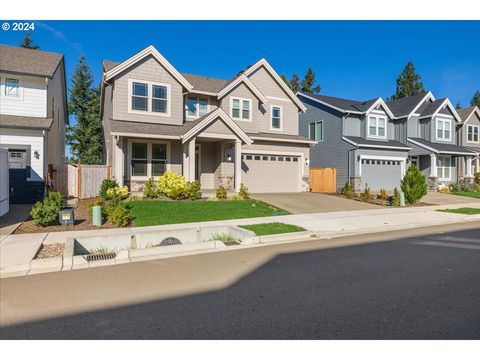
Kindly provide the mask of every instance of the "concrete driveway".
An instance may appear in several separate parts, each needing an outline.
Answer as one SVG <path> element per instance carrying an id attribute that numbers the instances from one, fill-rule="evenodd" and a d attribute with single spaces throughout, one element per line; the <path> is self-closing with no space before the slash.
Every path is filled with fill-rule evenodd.
<path id="1" fill-rule="evenodd" d="M 251 197 L 268 203 L 283 209 L 293 214 L 315 213 L 341 211 L 375 209 L 380 209 L 381 207 L 371 204 L 363 203 L 358 201 L 346 199 L 332 195 L 306 192 L 300 193 L 274 193 L 252 194 Z"/>
<path id="2" fill-rule="evenodd" d="M 427 195 L 420 200 L 425 203 L 436 205 L 447 205 L 458 204 L 473 203 L 477 203 L 477 201 L 480 206 L 480 199 L 463 196 L 454 195 L 450 194 L 444 194 L 439 192 L 429 191 Z"/>

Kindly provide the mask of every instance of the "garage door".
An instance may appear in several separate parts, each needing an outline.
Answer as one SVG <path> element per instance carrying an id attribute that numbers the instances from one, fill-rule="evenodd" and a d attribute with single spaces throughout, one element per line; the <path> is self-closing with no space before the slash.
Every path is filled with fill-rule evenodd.
<path id="1" fill-rule="evenodd" d="M 300 157 L 279 155 L 274 155 L 242 154 L 242 181 L 248 188 L 251 193 L 280 192 L 298 192 L 300 185 L 300 166 L 301 164 Z"/>
<path id="2" fill-rule="evenodd" d="M 399 188 L 402 175 L 402 165 L 400 161 L 384 160 L 374 160 L 362 159 L 362 167 L 361 171 L 362 185 L 362 189 L 364 189 L 367 183 L 372 191 L 377 191 L 383 188 L 387 190 L 392 190 L 396 187 Z"/>

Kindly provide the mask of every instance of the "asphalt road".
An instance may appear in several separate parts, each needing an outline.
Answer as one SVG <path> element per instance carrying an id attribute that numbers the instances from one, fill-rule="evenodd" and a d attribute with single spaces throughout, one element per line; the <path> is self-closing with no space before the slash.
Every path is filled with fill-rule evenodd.
<path id="1" fill-rule="evenodd" d="M 328 240 L 312 241 L 138 263 L 1 280 L 0 335 L 2 339 L 480 339 L 480 224 L 468 224 L 432 229 L 412 230 Z"/>

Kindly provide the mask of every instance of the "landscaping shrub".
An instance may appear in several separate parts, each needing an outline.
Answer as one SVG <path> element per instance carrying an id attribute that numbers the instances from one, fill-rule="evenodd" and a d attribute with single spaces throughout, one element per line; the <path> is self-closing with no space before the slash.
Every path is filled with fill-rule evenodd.
<path id="1" fill-rule="evenodd" d="M 476 172 L 475 174 L 474 172 L 474 183 L 479 186 L 480 186 L 480 172 Z"/>
<path id="2" fill-rule="evenodd" d="M 450 188 L 448 186 L 441 184 L 438 187 L 438 192 L 445 194 L 448 194 L 450 192 Z"/>
<path id="3" fill-rule="evenodd" d="M 61 194 L 57 192 L 50 192 L 44 199 L 42 202 L 37 202 L 33 207 L 30 213 L 35 225 L 43 227 L 54 224 L 58 221 L 58 212 L 62 209 L 63 205 L 63 198 Z"/>
<path id="4" fill-rule="evenodd" d="M 240 201 L 245 200 L 240 194 L 236 194 L 234 195 L 229 199 L 236 201 Z"/>
<path id="5" fill-rule="evenodd" d="M 361 192 L 360 197 L 362 201 L 367 203 L 370 202 L 371 198 L 371 191 L 367 184 L 365 184 L 365 186 L 364 191 Z"/>
<path id="6" fill-rule="evenodd" d="M 117 226 L 122 227 L 124 227 L 128 225 L 132 219 L 132 216 L 130 210 L 122 203 L 111 209 L 108 215 L 109 220 Z"/>
<path id="7" fill-rule="evenodd" d="M 353 197 L 353 192 L 351 187 L 349 183 L 350 182 L 346 182 L 341 191 L 341 194 L 345 195 L 347 199 L 352 199 Z"/>
<path id="8" fill-rule="evenodd" d="M 249 199 L 250 197 L 250 193 L 247 187 L 242 183 L 240 185 L 240 190 L 238 195 L 243 199 Z"/>
<path id="9" fill-rule="evenodd" d="M 174 199 L 183 199 L 187 198 L 188 190 L 188 184 L 184 177 L 184 176 L 174 173 L 170 171 L 166 171 L 159 179 L 158 184 L 158 191 L 168 197 Z"/>
<path id="10" fill-rule="evenodd" d="M 403 180 L 401 182 L 401 188 L 405 195 L 406 201 L 410 204 L 415 204 L 419 202 L 421 198 L 427 194 L 427 185 L 425 177 L 421 172 L 416 166 L 415 164 L 411 164 L 404 176 Z"/>
<path id="11" fill-rule="evenodd" d="M 145 184 L 143 194 L 144 198 L 151 199 L 157 198 L 159 195 L 157 184 L 154 179 L 153 177 L 150 177 Z"/>
<path id="12" fill-rule="evenodd" d="M 200 199 L 202 194 L 200 190 L 201 188 L 201 182 L 198 180 L 197 180 L 193 182 L 188 182 L 186 197 L 191 200 L 196 200 Z"/>
<path id="13" fill-rule="evenodd" d="M 85 204 L 87 211 L 90 216 L 92 215 L 92 210 L 93 206 L 101 206 L 103 205 L 103 201 L 100 199 L 97 199 L 93 200 L 87 200 Z"/>
<path id="14" fill-rule="evenodd" d="M 386 190 L 382 188 L 381 190 L 380 188 L 380 195 L 381 205 L 384 206 L 386 205 L 386 203 L 388 195 Z"/>
<path id="15" fill-rule="evenodd" d="M 99 195 L 102 199 L 107 200 L 108 198 L 107 190 L 113 188 L 118 187 L 118 184 L 116 180 L 110 179 L 104 179 L 101 184 Z"/>
<path id="16" fill-rule="evenodd" d="M 394 206 L 400 206 L 400 193 L 398 189 L 396 188 L 394 188 L 393 203 Z"/>
<path id="17" fill-rule="evenodd" d="M 126 186 L 122 186 L 124 187 L 117 187 L 109 188 L 107 191 L 107 198 L 110 199 L 117 198 L 122 200 L 127 198 L 129 193 L 128 191 L 128 187 Z"/>
<path id="18" fill-rule="evenodd" d="M 216 198 L 220 199 L 218 200 L 223 200 L 227 199 L 227 191 L 225 187 L 220 185 L 216 191 Z"/>

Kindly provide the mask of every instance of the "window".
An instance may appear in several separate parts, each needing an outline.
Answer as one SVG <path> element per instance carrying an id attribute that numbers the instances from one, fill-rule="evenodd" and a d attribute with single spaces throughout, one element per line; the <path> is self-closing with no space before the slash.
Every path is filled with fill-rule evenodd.
<path id="1" fill-rule="evenodd" d="M 163 175 L 166 170 L 167 160 L 167 153 L 166 144 L 152 144 L 152 176 L 159 176 Z"/>
<path id="2" fill-rule="evenodd" d="M 5 81 L 5 96 L 18 97 L 20 96 L 19 87 L 19 81 L 18 79 L 6 78 Z"/>
<path id="3" fill-rule="evenodd" d="M 479 134 L 480 126 L 476 125 L 468 125 L 467 132 L 467 141 L 470 142 L 478 143 L 479 141 Z"/>
<path id="4" fill-rule="evenodd" d="M 376 137 L 385 138 L 386 136 L 386 119 L 385 117 L 375 116 L 369 116 L 368 119 L 368 136 L 372 137 Z"/>
<path id="5" fill-rule="evenodd" d="M 246 120 L 250 120 L 251 118 L 250 113 L 251 115 L 251 100 L 236 98 L 231 98 L 231 114 L 232 118 Z"/>
<path id="6" fill-rule="evenodd" d="M 323 141 L 323 121 L 316 121 L 318 122 L 310 123 L 309 126 L 309 137 L 311 140 L 318 141 Z"/>
<path id="7" fill-rule="evenodd" d="M 271 109 L 271 129 L 281 130 L 281 121 L 282 111 L 281 107 L 277 106 L 272 106 Z"/>
<path id="8" fill-rule="evenodd" d="M 439 180 L 451 180 L 451 157 L 445 156 L 438 156 L 437 159 L 437 176 Z"/>
<path id="9" fill-rule="evenodd" d="M 437 140 L 447 140 L 447 141 L 451 140 L 451 121 L 452 120 L 448 119 L 437 118 L 436 123 L 436 136 Z"/>
<path id="10" fill-rule="evenodd" d="M 132 149 L 131 170 L 132 176 L 147 176 L 147 166 L 148 162 L 147 151 L 147 143 L 132 143 Z"/>
<path id="11" fill-rule="evenodd" d="M 167 113 L 167 88 L 166 86 L 156 85 L 152 85 L 152 111 L 154 112 Z"/>
<path id="12" fill-rule="evenodd" d="M 208 99 L 201 98 L 189 97 L 187 101 L 187 115 L 191 117 L 200 117 L 208 113 Z"/>
<path id="13" fill-rule="evenodd" d="M 134 82 L 132 86 L 132 110 L 148 111 L 148 84 Z"/>

